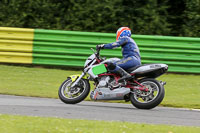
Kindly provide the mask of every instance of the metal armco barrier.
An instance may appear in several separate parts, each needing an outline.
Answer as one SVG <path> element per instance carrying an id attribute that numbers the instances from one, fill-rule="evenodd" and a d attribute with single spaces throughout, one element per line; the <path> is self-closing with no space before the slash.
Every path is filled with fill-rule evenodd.
<path id="1" fill-rule="evenodd" d="M 115 41 L 115 34 L 109 33 L 82 32 L 72 31 L 48 30 L 34 29 L 36 30 L 30 29 L 12 28 L 0 27 L 0 62 L 9 63 L 29 63 L 43 65 L 54 65 L 76 67 L 83 67 L 84 63 L 87 58 L 92 52 L 90 48 L 95 48 L 97 44 L 101 44 L 110 43 Z M 165 63 L 169 65 L 169 71 L 172 72 L 199 73 L 200 73 L 200 38 L 180 37 L 157 36 L 137 35 L 132 35 L 132 37 L 136 42 L 140 49 L 143 64 L 152 63 Z M 115 57 L 122 58 L 121 53 L 121 47 L 116 49 L 110 50 L 105 49 L 101 51 L 101 55 L 108 58 Z"/>
<path id="2" fill-rule="evenodd" d="M 32 62 L 32 54 L 33 42 L 34 30 L 32 29 L 16 28 L 0 27 L 0 62 L 9 63 L 22 63 L 31 64 Z"/>

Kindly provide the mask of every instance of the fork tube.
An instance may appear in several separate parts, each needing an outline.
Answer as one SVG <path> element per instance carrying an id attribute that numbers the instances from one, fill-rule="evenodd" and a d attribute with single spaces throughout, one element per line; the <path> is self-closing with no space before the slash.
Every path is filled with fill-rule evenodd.
<path id="1" fill-rule="evenodd" d="M 81 75 L 82 76 L 78 76 L 80 77 L 70 86 L 73 87 L 80 81 L 80 79 L 85 75 L 84 71 Z"/>

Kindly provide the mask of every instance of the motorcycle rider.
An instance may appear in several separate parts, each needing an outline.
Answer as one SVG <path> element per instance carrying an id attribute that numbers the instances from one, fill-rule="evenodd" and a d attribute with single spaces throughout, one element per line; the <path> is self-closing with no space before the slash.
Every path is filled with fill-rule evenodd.
<path id="1" fill-rule="evenodd" d="M 116 62 L 106 62 L 108 71 L 116 73 L 119 73 L 122 77 L 117 81 L 120 82 L 121 82 L 131 77 L 131 75 L 124 70 L 126 70 L 133 67 L 140 65 L 141 65 L 141 58 L 138 46 L 137 45 L 133 39 L 131 37 L 131 32 L 130 28 L 126 27 L 122 27 L 118 29 L 116 35 L 116 42 L 111 43 L 107 44 L 105 44 L 97 45 L 97 48 L 104 49 L 113 49 L 121 46 L 122 47 L 122 51 L 123 59 L 120 60 Z"/>

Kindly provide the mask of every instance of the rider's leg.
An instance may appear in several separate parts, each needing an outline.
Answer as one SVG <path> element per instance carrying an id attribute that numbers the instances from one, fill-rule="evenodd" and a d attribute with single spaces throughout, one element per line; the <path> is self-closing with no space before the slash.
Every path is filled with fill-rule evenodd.
<path id="1" fill-rule="evenodd" d="M 134 67 L 140 65 L 141 65 L 140 59 L 139 61 L 136 57 L 127 57 L 129 58 L 125 58 L 121 60 L 114 63 L 116 66 L 114 70 L 111 71 L 119 73 L 122 77 L 118 80 L 118 82 L 122 82 L 122 81 L 131 77 L 131 75 L 124 70 L 131 68 L 132 67 Z"/>
<path id="2" fill-rule="evenodd" d="M 117 65 L 115 71 L 121 75 L 122 76 L 118 81 L 118 82 L 122 82 L 127 79 L 131 77 L 131 75 L 125 71 L 125 70 L 118 66 Z"/>
<path id="3" fill-rule="evenodd" d="M 126 70 L 133 67 L 141 65 L 141 61 L 137 58 L 133 56 L 131 57 L 125 58 L 120 60 L 114 63 L 116 64 L 116 65 L 124 69 L 125 70 Z"/>
<path id="4" fill-rule="evenodd" d="M 123 77 L 119 79 L 118 82 L 123 81 L 123 80 L 131 77 L 132 76 L 125 71 L 125 70 L 113 63 L 109 62 L 105 64 L 107 64 L 107 69 L 111 72 L 118 73 Z"/>

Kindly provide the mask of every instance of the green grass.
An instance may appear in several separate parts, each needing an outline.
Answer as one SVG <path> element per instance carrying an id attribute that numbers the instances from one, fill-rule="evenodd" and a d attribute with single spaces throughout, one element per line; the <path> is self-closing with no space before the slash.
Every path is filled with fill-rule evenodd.
<path id="1" fill-rule="evenodd" d="M 61 84 L 69 75 L 76 74 L 80 74 L 82 71 L 74 71 L 55 69 L 35 67 L 26 67 L 18 66 L 4 65 L 0 65 L 0 94 L 10 94 L 17 95 L 32 96 L 45 97 L 58 98 L 58 89 Z M 200 75 L 192 75 L 170 74 L 166 74 L 158 78 L 168 83 L 165 87 L 166 93 L 164 100 L 161 104 L 163 106 L 179 107 L 190 108 L 196 108 L 200 109 Z M 89 100 L 89 97 L 86 99 Z"/>
<path id="2" fill-rule="evenodd" d="M 163 102 L 162 103 L 163 106 L 181 107 L 190 108 L 196 108 L 200 109 L 200 75 L 189 75 L 171 74 L 168 74 L 164 75 L 157 79 L 167 81 L 167 83 L 165 87 L 166 94 Z"/>
<path id="3" fill-rule="evenodd" d="M 175 126 L 165 125 L 140 124 L 126 122 L 103 121 L 85 120 L 77 120 L 69 119 L 57 118 L 37 117 L 25 116 L 5 115 L 1 115 L 0 113 L 0 133 L 198 133 L 200 132 L 200 128 L 198 127 Z"/>

